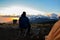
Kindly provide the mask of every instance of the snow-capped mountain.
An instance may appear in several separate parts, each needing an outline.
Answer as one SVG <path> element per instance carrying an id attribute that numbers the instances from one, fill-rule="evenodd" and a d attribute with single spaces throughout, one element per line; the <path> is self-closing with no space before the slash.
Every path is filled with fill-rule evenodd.
<path id="1" fill-rule="evenodd" d="M 35 16 L 37 15 L 33 16 L 35 15 L 29 16 L 30 22 L 35 23 L 44 23 L 53 21 L 57 21 L 58 20 L 58 16 L 55 14 L 51 14 L 51 16 L 49 16 L 39 15 Z"/>
<path id="2" fill-rule="evenodd" d="M 58 15 L 54 13 L 52 13 L 50 17 L 50 19 L 59 19 Z"/>

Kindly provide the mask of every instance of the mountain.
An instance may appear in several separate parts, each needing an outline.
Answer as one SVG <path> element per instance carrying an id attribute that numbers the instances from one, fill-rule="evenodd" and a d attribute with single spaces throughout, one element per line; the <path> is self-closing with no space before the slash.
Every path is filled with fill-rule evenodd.
<path id="1" fill-rule="evenodd" d="M 29 19 L 31 23 L 51 23 L 58 20 L 59 19 L 58 15 L 53 13 L 52 15 L 51 13 L 51 16 L 39 15 L 27 15 L 27 16 Z M 18 18 L 21 16 L 0 16 L 0 23 L 3 22 L 9 22 L 13 20 L 15 18 L 17 17 Z M 13 18 L 13 19 L 12 19 L 12 18 Z"/>
<path id="2" fill-rule="evenodd" d="M 39 15 L 36 16 L 32 15 L 33 16 L 29 16 L 30 22 L 33 23 L 53 23 L 51 22 L 55 23 L 58 19 L 58 17 L 54 16 L 53 17 L 49 16 Z"/>
<path id="3" fill-rule="evenodd" d="M 54 13 L 52 13 L 50 17 L 50 19 L 59 19 L 58 15 Z"/>

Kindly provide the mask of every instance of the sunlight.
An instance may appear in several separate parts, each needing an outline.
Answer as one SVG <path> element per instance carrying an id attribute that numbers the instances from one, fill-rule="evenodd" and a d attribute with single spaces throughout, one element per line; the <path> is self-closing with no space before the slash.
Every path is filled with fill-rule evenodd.
<path id="1" fill-rule="evenodd" d="M 14 17 L 10 18 L 13 20 L 13 19 L 18 20 L 20 19 L 16 17 L 12 18 Z"/>
<path id="2" fill-rule="evenodd" d="M 17 15 L 21 15 L 23 11 L 26 11 L 27 15 L 41 15 L 39 14 L 44 15 L 45 12 L 39 11 L 31 8 L 20 6 L 9 6 L 11 7 L 6 7 L 1 10 L 0 11 L 1 15 L 10 15 L 16 16 Z M 2 13 L 3 13 L 4 14 L 2 14 Z"/>

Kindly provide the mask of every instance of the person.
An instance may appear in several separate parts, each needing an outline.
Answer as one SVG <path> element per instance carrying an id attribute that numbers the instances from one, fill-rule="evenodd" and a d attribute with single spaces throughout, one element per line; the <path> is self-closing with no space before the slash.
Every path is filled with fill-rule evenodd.
<path id="1" fill-rule="evenodd" d="M 19 19 L 19 27 L 21 31 L 22 34 L 23 30 L 24 29 L 28 29 L 26 34 L 29 34 L 30 32 L 30 28 L 31 28 L 29 20 L 27 16 L 26 17 L 26 12 L 24 11 Z"/>
<path id="2" fill-rule="evenodd" d="M 46 35 L 46 40 L 60 40 L 60 20 L 58 20 L 54 25 L 51 30 L 49 34 L 48 35 L 47 37 Z"/>

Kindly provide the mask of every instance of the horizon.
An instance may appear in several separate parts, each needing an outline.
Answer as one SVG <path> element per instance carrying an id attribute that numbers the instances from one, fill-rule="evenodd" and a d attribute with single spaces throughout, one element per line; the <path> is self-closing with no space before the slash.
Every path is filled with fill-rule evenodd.
<path id="1" fill-rule="evenodd" d="M 12 23 L 14 19 L 16 20 L 20 20 L 19 19 L 20 16 L 8 16 L 4 15 L 3 17 L 1 14 L 0 19 L 0 23 Z M 45 15 L 34 15 L 35 16 L 39 16 L 37 17 L 42 16 L 43 16 Z M 47 17 L 50 17 L 51 19 L 52 15 L 49 16 L 45 16 Z M 60 16 L 56 15 L 58 16 L 55 16 L 56 17 L 60 17 Z M 30 17 L 28 16 L 27 16 L 28 18 Z M 33 16 L 33 15 L 29 15 L 32 16 Z M 53 17 L 54 17 L 54 16 L 53 16 Z"/>

